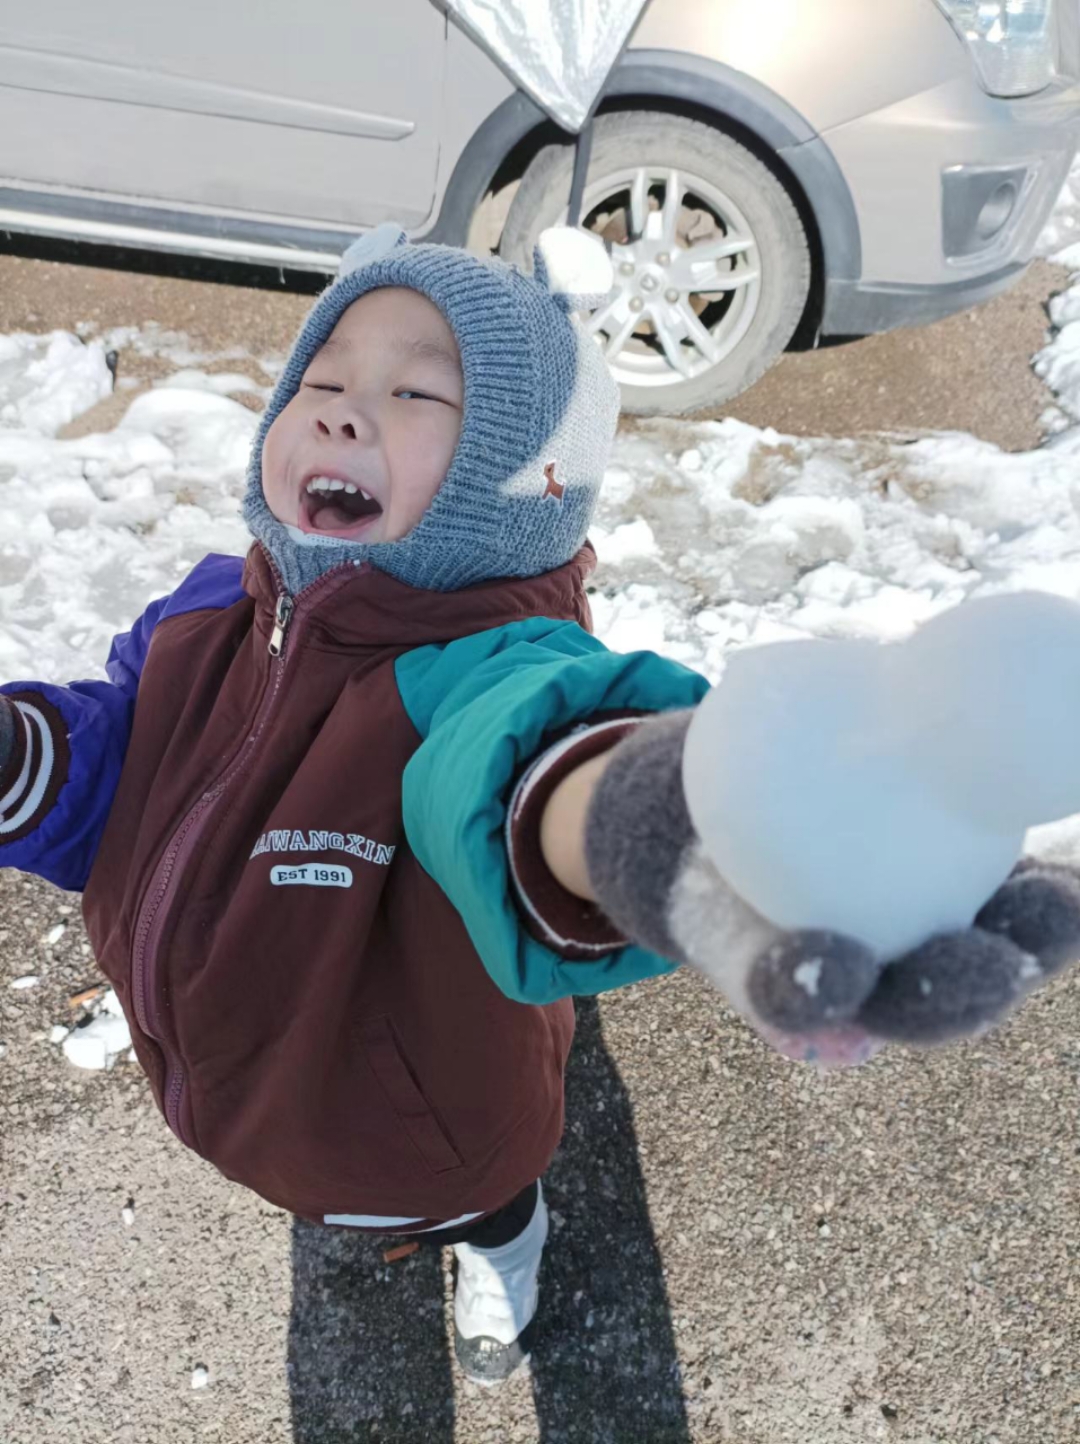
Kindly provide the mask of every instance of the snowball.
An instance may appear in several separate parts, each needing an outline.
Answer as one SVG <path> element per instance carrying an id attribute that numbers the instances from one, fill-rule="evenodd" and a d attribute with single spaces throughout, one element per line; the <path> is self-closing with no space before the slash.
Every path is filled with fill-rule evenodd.
<path id="1" fill-rule="evenodd" d="M 691 818 L 713 864 L 751 907 L 783 929 L 830 929 L 859 939 L 887 958 L 917 947 L 933 935 L 967 928 L 1019 859 L 1029 826 L 1080 813 L 1080 752 L 1075 746 L 1074 719 L 1080 712 L 1080 674 L 1061 660 L 1080 654 L 1080 603 L 1032 591 L 967 602 L 936 617 L 903 642 L 797 640 L 737 652 L 690 722 L 682 774 Z M 819 977 L 810 970 L 796 981 L 813 994 Z"/>

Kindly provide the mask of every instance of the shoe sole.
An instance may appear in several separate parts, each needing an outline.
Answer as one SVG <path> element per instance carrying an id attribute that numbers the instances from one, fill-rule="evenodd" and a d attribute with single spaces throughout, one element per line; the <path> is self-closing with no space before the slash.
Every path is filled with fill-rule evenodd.
<path id="1" fill-rule="evenodd" d="M 530 1361 L 535 1330 L 535 1320 L 531 1320 L 515 1341 L 507 1345 L 483 1335 L 466 1339 L 454 1325 L 455 1354 L 459 1366 L 470 1381 L 489 1388 L 499 1387 L 522 1365 Z"/>

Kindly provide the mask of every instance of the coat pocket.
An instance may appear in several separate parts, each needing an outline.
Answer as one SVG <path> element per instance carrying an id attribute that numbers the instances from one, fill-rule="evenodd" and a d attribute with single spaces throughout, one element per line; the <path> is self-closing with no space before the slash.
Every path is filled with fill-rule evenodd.
<path id="1" fill-rule="evenodd" d="M 415 1079 L 396 1036 L 388 1014 L 365 1019 L 359 1029 L 360 1039 L 373 1072 L 401 1126 L 433 1172 L 443 1173 L 463 1166 L 463 1162 L 447 1136 Z"/>

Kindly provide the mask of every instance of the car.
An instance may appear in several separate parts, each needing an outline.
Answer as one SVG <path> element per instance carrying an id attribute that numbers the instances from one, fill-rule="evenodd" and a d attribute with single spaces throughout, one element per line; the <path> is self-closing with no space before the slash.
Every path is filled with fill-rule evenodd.
<path id="1" fill-rule="evenodd" d="M 616 287 L 585 322 L 609 358 L 630 413 L 688 414 L 723 402 L 754 382 L 788 346 L 933 320 L 997 294 L 1023 274 L 1080 140 L 1080 7 L 1071 0 L 650 0 L 609 76 L 594 118 L 580 224 L 602 236 L 615 262 Z M 331 273 L 355 235 L 385 220 L 399 221 L 413 239 L 487 247 L 527 269 L 540 231 L 567 218 L 576 144 L 434 0 L 325 0 L 313 7 L 193 0 L 180 9 L 157 0 L 39 0 L 0 19 L 0 229 Z"/>

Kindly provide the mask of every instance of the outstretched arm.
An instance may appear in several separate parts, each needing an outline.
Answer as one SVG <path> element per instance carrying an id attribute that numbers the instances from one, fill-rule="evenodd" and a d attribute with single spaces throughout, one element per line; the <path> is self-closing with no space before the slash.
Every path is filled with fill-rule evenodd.
<path id="1" fill-rule="evenodd" d="M 979 914 L 972 929 L 933 938 L 901 958 L 879 959 L 854 939 L 825 931 L 781 932 L 745 904 L 710 863 L 693 831 L 682 790 L 682 753 L 692 712 L 682 710 L 643 720 L 616 746 L 568 771 L 551 793 L 539 821 L 540 846 L 546 865 L 562 888 L 596 903 L 627 936 L 669 958 L 690 963 L 707 974 L 768 1041 L 789 1055 L 833 1064 L 860 1062 L 888 1041 L 928 1044 L 980 1033 L 1006 1016 L 1034 987 L 1080 955 L 1080 876 L 1070 869 L 1025 859 Z"/>

